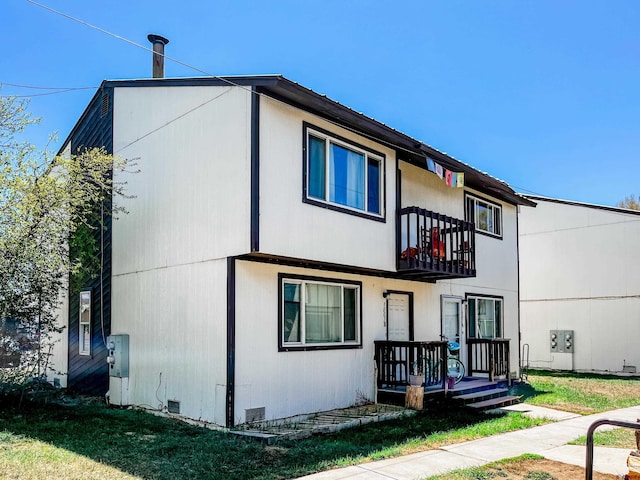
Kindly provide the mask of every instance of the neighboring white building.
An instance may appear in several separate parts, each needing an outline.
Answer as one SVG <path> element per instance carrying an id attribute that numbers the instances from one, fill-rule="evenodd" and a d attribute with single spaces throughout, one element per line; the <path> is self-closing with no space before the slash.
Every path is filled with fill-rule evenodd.
<path id="1" fill-rule="evenodd" d="M 519 220 L 520 260 L 520 292 L 522 345 L 528 344 L 530 366 L 536 368 L 592 372 L 635 372 L 640 366 L 640 253 L 640 212 L 636 211 L 547 198 L 527 196 L 538 204 L 536 208 L 521 207 Z"/>
<path id="2" fill-rule="evenodd" d="M 68 308 L 68 386 L 99 394 L 109 388 L 112 402 L 157 407 L 228 427 L 256 418 L 274 419 L 352 405 L 362 398 L 374 399 L 384 379 L 374 366 L 375 340 L 438 342 L 442 332 L 462 343 L 461 358 L 469 370 L 513 377 L 519 373 L 517 205 L 534 205 L 504 183 L 426 145 L 278 75 L 217 78 L 159 79 L 104 82 L 65 143 L 74 151 L 83 146 L 106 146 L 107 150 L 125 158 L 136 158 L 140 173 L 115 178 L 127 182 L 127 192 L 134 196 L 123 205 L 130 212 L 108 223 L 101 285 L 95 279 L 86 285 L 91 314 L 79 323 L 79 292 L 72 292 Z M 109 334 L 129 334 L 129 372 L 121 377 L 107 377 L 105 338 Z M 464 188 L 452 188 L 427 168 L 427 157 L 452 172 L 465 173 Z M 487 366 L 489 347 L 506 356 Z M 393 379 L 406 382 L 406 371 Z"/>

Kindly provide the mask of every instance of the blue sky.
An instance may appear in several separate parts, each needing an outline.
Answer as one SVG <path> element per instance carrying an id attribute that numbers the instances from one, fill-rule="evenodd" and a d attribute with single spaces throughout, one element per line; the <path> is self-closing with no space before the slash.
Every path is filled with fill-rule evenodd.
<path id="1" fill-rule="evenodd" d="M 517 191 L 611 206 L 628 195 L 640 193 L 640 4 L 635 0 L 510 0 L 429 1 L 325 0 L 318 2 L 283 0 L 166 1 L 130 0 L 37 0 L 44 4 L 148 47 L 147 33 L 158 33 L 170 39 L 166 54 L 215 75 L 278 73 L 425 142 L 507 182 Z M 142 78 L 151 76 L 151 53 L 22 0 L 1 0 L 0 5 L 0 84 L 0 95 L 33 95 L 52 91 L 14 87 L 9 84 L 43 87 L 97 87 L 103 79 Z M 34 144 L 43 145 L 49 132 L 57 131 L 60 141 L 68 134 L 94 92 L 94 88 L 32 97 L 30 110 L 43 121 L 28 137 Z M 198 76 L 202 74 L 167 61 L 166 76 Z"/>

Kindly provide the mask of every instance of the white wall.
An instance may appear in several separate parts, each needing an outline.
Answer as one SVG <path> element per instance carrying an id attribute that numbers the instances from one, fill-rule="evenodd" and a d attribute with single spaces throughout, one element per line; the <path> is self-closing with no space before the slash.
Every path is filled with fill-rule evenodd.
<path id="1" fill-rule="evenodd" d="M 112 278 L 112 334 L 126 333 L 130 335 L 130 358 L 129 401 L 133 404 L 165 408 L 168 400 L 180 401 L 181 415 L 225 425 L 226 362 L 226 257 L 247 252 L 249 247 L 250 203 L 250 116 L 251 94 L 243 89 L 230 87 L 123 87 L 114 89 L 114 153 L 125 158 L 137 158 L 139 173 L 117 175 L 116 180 L 125 180 L 127 193 L 136 197 L 123 202 L 129 213 L 120 215 L 113 223 Z"/>
<path id="2" fill-rule="evenodd" d="M 58 380 L 61 388 L 67 388 L 68 370 L 68 333 L 69 301 L 67 290 L 60 292 L 58 309 L 57 310 L 56 327 L 62 329 L 60 333 L 55 333 L 51 335 L 51 340 L 53 344 L 48 362 L 48 368 L 46 373 L 47 381 L 53 384 L 56 379 Z"/>
<path id="3" fill-rule="evenodd" d="M 179 265 L 224 257 L 249 252 L 250 199 L 250 115 L 251 93 L 236 87 L 123 87 L 114 89 L 114 153 L 124 158 L 137 158 L 139 173 L 118 175 L 117 180 L 127 181 L 126 192 L 136 198 L 121 202 L 130 212 L 114 222 L 113 274 Z"/>
<path id="4" fill-rule="evenodd" d="M 415 339 L 419 341 L 437 341 L 441 332 L 440 301 L 441 295 L 464 296 L 467 286 L 450 282 L 426 283 L 351 275 L 323 270 L 305 269 L 242 261 L 236 263 L 236 277 L 235 423 L 245 422 L 245 409 L 264 407 L 267 420 L 349 406 L 355 404 L 360 394 L 369 399 L 375 399 L 374 340 L 384 340 L 386 335 L 384 291 L 393 290 L 414 293 L 414 325 Z M 340 280 L 356 280 L 362 282 L 363 307 L 362 349 L 278 352 L 278 272 Z M 505 312 L 512 316 L 517 309 L 517 296 L 505 295 Z M 517 356 L 517 339 L 511 346 Z"/>
<path id="5" fill-rule="evenodd" d="M 640 271 L 637 267 L 640 263 L 640 215 L 611 211 L 585 206 L 539 201 L 537 208 L 523 208 L 520 221 L 522 341 L 529 344 L 531 365 L 540 368 L 592 371 L 621 372 L 624 364 L 640 367 L 640 351 L 636 341 L 640 334 Z M 552 329 L 575 330 L 575 354 L 550 352 L 550 335 Z"/>
<path id="6" fill-rule="evenodd" d="M 112 293 L 112 334 L 130 334 L 130 350 L 129 400 L 131 404 L 157 408 L 166 407 L 168 400 L 180 401 L 181 414 L 196 419 L 200 419 L 221 425 L 225 424 L 226 360 L 226 259 L 113 276 Z"/>
<path id="7" fill-rule="evenodd" d="M 395 154 L 393 150 L 343 129 L 310 114 L 261 96 L 260 113 L 260 250 L 270 254 L 385 270 L 395 270 Z M 331 210 L 302 202 L 303 190 L 302 180 L 303 156 L 303 121 L 307 122 L 381 153 L 385 155 L 386 223 Z"/>

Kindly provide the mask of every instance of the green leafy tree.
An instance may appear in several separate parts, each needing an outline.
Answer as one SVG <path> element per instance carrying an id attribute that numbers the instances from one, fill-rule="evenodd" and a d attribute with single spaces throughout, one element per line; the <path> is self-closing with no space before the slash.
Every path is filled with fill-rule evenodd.
<path id="1" fill-rule="evenodd" d="M 112 214 L 121 210 L 111 200 L 123 194 L 123 186 L 112 181 L 114 170 L 125 169 L 126 162 L 116 158 L 100 148 L 85 150 L 72 155 L 54 156 L 47 151 L 37 152 L 35 146 L 20 140 L 27 127 L 40 121 L 29 114 L 26 101 L 10 97 L 0 97 L 0 327 L 0 367 L 19 363 L 20 368 L 0 368 L 4 375 L 19 375 L 22 380 L 44 375 L 55 332 L 61 331 L 56 321 L 61 298 L 68 286 L 68 279 L 82 275 L 94 267 L 99 250 L 93 231 L 102 227 L 103 213 Z M 70 256 L 70 245 L 76 253 Z"/>
<path id="2" fill-rule="evenodd" d="M 626 197 L 625 198 L 625 199 L 619 202 L 616 206 L 622 208 L 637 210 L 640 210 L 640 197 L 634 195 L 630 195 Z"/>

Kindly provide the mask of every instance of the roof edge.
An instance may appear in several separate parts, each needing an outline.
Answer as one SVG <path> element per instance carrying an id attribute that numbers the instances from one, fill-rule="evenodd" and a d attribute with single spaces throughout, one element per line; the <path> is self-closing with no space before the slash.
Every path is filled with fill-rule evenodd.
<path id="1" fill-rule="evenodd" d="M 640 216 L 640 210 L 629 209 L 618 207 L 614 207 L 603 205 L 560 199 L 535 195 L 522 195 L 525 197 L 533 200 L 537 202 L 546 202 L 562 204 L 602 210 L 631 215 Z"/>
<path id="2" fill-rule="evenodd" d="M 105 89 L 135 87 L 186 86 L 231 86 L 259 88 L 260 92 L 272 97 L 299 104 L 311 112 L 334 121 L 337 124 L 374 139 L 385 142 L 397 150 L 399 159 L 427 170 L 426 157 L 430 157 L 452 170 L 464 172 L 466 176 L 465 182 L 468 186 L 516 205 L 536 206 L 534 201 L 516 192 L 505 182 L 475 168 L 429 145 L 328 97 L 290 80 L 279 74 L 266 74 L 264 75 L 212 76 L 169 78 L 149 78 L 122 80 L 103 80 L 101 84 L 67 137 L 58 153 L 61 154 L 85 119 L 91 107 Z"/>

